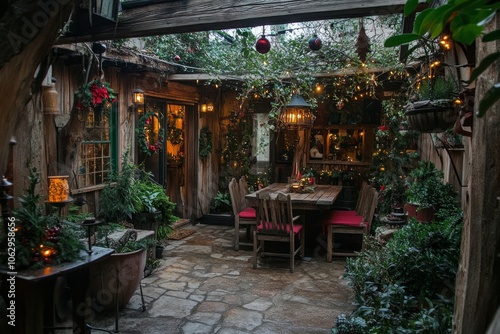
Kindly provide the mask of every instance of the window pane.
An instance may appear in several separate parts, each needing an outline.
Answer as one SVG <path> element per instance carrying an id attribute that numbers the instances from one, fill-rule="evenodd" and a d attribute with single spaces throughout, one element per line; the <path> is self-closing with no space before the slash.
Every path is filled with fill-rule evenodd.
<path id="1" fill-rule="evenodd" d="M 83 188 L 98 185 L 107 182 L 110 175 L 111 167 L 110 159 L 111 145 L 110 139 L 109 112 L 102 113 L 100 121 L 98 122 L 99 117 L 95 117 L 91 111 L 86 121 L 86 127 L 81 146 L 81 150 L 79 168 L 79 175 L 78 179 L 80 188 Z"/>

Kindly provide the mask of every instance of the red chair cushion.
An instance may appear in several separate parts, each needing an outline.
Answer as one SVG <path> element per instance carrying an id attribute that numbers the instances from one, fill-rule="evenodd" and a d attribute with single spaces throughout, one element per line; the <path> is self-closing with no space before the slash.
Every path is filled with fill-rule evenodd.
<path id="1" fill-rule="evenodd" d="M 354 216 L 357 215 L 357 212 L 353 210 L 329 210 L 331 211 L 326 211 L 323 216 L 323 218 L 328 220 L 335 219 L 339 218 L 344 217 Z"/>
<path id="2" fill-rule="evenodd" d="M 337 225 L 350 226 L 357 227 L 361 227 L 361 224 L 363 220 L 362 216 L 355 215 L 353 216 L 333 217 L 334 218 L 325 221 L 326 224 Z"/>
<path id="3" fill-rule="evenodd" d="M 265 228 L 269 229 L 272 228 L 272 223 L 270 222 L 261 221 L 259 225 L 257 227 L 257 231 L 267 229 Z M 301 233 L 299 232 L 303 229 L 303 225 L 294 224 L 293 229 L 293 233 L 296 234 Z M 286 225 L 286 232 L 289 233 L 290 229 L 290 225 Z"/>
<path id="4" fill-rule="evenodd" d="M 255 208 L 251 207 L 249 207 L 241 211 L 238 215 L 240 218 L 245 219 L 256 219 L 256 212 Z"/>

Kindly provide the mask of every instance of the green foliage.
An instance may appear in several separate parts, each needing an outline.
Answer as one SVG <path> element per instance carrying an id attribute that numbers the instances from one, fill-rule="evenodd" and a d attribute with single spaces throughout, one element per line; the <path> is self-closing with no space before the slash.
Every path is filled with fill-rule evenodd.
<path id="1" fill-rule="evenodd" d="M 405 181 L 409 171 L 414 165 L 418 156 L 416 153 L 408 152 L 419 132 L 404 129 L 407 125 L 403 109 L 403 97 L 400 96 L 394 99 L 383 101 L 383 125 L 377 128 L 375 132 L 376 143 L 369 172 L 370 176 L 369 179 L 371 184 L 376 187 L 379 191 L 380 202 L 378 208 L 380 213 L 390 213 L 393 206 L 397 206 L 402 207 L 406 201 L 405 194 Z"/>
<path id="2" fill-rule="evenodd" d="M 417 167 L 409 173 L 407 180 L 407 186 L 406 195 L 408 203 L 417 204 L 419 209 L 428 208 L 433 208 L 437 211 L 436 216 L 444 218 L 451 212 L 458 211 L 459 209 L 457 194 L 452 185 L 443 181 L 443 171 L 436 169 L 435 165 L 429 161 L 421 161 Z"/>
<path id="3" fill-rule="evenodd" d="M 200 130 L 199 145 L 199 155 L 201 159 L 204 159 L 209 156 L 212 150 L 212 133 L 208 127 L 209 126 L 205 126 Z"/>
<path id="4" fill-rule="evenodd" d="M 160 224 L 158 227 L 157 235 L 157 239 L 160 241 L 166 239 L 169 235 L 173 229 L 169 224 Z"/>
<path id="5" fill-rule="evenodd" d="M 362 252 L 358 258 L 347 259 L 346 276 L 355 291 L 358 308 L 348 317 L 342 316 L 337 319 L 337 325 L 331 332 L 337 334 L 360 333 L 451 333 L 451 323 L 453 312 L 454 283 L 459 261 L 462 220 L 461 214 L 456 214 L 443 221 L 427 224 L 412 222 L 396 232 L 392 239 L 384 246 L 370 241 L 366 250 Z"/>
<path id="6" fill-rule="evenodd" d="M 76 205 L 72 204 L 70 204 L 68 208 L 68 214 L 65 218 L 66 221 L 73 223 L 78 223 L 82 222 L 87 218 L 93 217 L 92 213 L 88 212 L 80 212 L 80 207 Z"/>
<path id="7" fill-rule="evenodd" d="M 490 22 L 495 16 L 498 9 L 500 9 L 500 2 L 493 2 L 485 0 L 449 0 L 439 6 L 425 9 L 416 18 L 412 32 L 404 34 L 392 36 L 387 38 L 384 45 L 387 47 L 392 47 L 413 42 L 418 41 L 417 45 L 410 49 L 408 56 L 415 50 L 422 46 L 429 46 L 444 30 L 449 28 L 452 40 L 467 45 L 472 45 L 477 38 L 483 33 L 484 26 Z M 487 92 L 480 103 L 478 116 L 482 116 L 500 97 L 500 83 L 495 83 Z M 485 57 L 473 72 L 470 81 L 475 80 L 479 74 L 483 72 L 497 60 L 500 59 L 500 53 L 493 53 Z M 418 2 L 417 0 L 408 0 L 405 5 L 405 16 L 408 16 L 416 10 Z M 500 37 L 500 31 L 497 29 L 483 36 L 483 42 L 497 41 Z M 432 0 L 426 0 L 429 4 Z"/>
<path id="8" fill-rule="evenodd" d="M 28 267 L 37 268 L 47 265 L 74 261 L 80 258 L 80 251 L 84 248 L 73 228 L 70 228 L 66 222 L 61 221 L 55 213 L 44 214 L 42 204 L 40 204 L 41 196 L 35 192 L 41 180 L 39 174 L 35 168 L 30 170 L 28 188 L 24 191 L 27 193 L 20 198 L 21 208 L 14 210 L 13 215 L 16 220 L 16 226 L 18 230 L 15 235 L 16 260 L 15 263 L 16 269 L 23 269 Z M 2 250 L 7 248 L 7 239 L 3 238 L 0 242 L 0 247 Z M 1 253 L 1 263 L 7 263 L 7 258 L 6 253 Z M 43 253 L 48 250 L 52 253 L 49 256 Z"/>
<path id="9" fill-rule="evenodd" d="M 365 64 L 360 61 L 356 52 L 355 42 L 361 27 L 359 19 L 345 19 L 327 20 L 288 25 L 267 26 L 263 34 L 270 37 L 272 46 L 268 54 L 259 54 L 255 49 L 255 42 L 262 34 L 255 29 L 243 28 L 228 30 L 149 37 L 145 39 L 145 49 L 164 60 L 178 66 L 181 72 L 204 72 L 214 76 L 213 81 L 219 81 L 220 76 L 239 76 L 243 81 L 240 97 L 243 101 L 256 95 L 273 100 L 270 114 L 272 119 L 277 116 L 290 97 L 293 91 L 298 90 L 303 94 L 313 92 L 315 84 L 319 81 L 313 74 L 331 72 L 347 68 L 360 69 L 356 74 L 360 76 L 368 76 L 365 67 L 380 67 L 395 66 L 397 62 L 397 51 L 375 46 L 384 44 L 386 30 L 394 31 L 402 21 L 399 15 L 364 17 L 364 25 L 374 29 L 367 29 L 372 49 Z M 308 41 L 315 33 L 322 38 L 322 49 L 313 52 L 308 46 Z M 319 98 L 312 93 L 305 99 L 315 107 Z M 176 54 L 181 58 L 176 64 L 171 61 Z M 293 80 L 283 80 L 284 77 L 293 77 Z M 225 86 L 231 82 L 224 81 Z"/>
<path id="10" fill-rule="evenodd" d="M 419 89 L 415 91 L 415 97 L 419 100 L 426 100 L 449 99 L 455 99 L 458 95 L 458 87 L 457 83 L 453 78 L 447 77 L 438 76 L 431 80 L 425 80 L 421 81 Z"/>
<path id="11" fill-rule="evenodd" d="M 122 157 L 122 166 L 121 171 L 113 174 L 109 182 L 102 190 L 99 200 L 99 217 L 108 222 L 117 223 L 132 218 L 132 214 L 136 211 L 134 207 L 134 194 L 133 181 L 136 168 L 130 161 L 128 150 Z"/>
<path id="12" fill-rule="evenodd" d="M 152 213 L 160 211 L 161 213 L 161 222 L 169 224 L 180 219 L 173 214 L 176 204 L 171 202 L 163 187 L 152 180 L 151 174 L 143 170 L 136 168 L 133 189 L 133 198 L 134 208 L 136 213 Z"/>
<path id="13" fill-rule="evenodd" d="M 223 192 L 223 193 L 219 191 L 215 197 L 213 199 L 211 205 L 211 212 L 216 213 L 220 213 L 227 212 L 231 211 L 231 205 L 230 196 L 228 192 Z"/>
<path id="14" fill-rule="evenodd" d="M 241 175 L 250 175 L 253 162 L 252 158 L 253 127 L 252 112 L 246 111 L 237 112 L 231 113 L 227 126 L 223 130 L 223 135 L 226 137 L 225 146 L 221 148 L 221 156 L 224 162 L 219 173 L 219 190 L 226 191 L 230 180 L 234 177 L 238 180 Z"/>

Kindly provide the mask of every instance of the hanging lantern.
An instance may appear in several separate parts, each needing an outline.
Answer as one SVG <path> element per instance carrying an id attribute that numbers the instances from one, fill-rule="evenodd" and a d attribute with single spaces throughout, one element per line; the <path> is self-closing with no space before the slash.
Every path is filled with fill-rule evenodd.
<path id="1" fill-rule="evenodd" d="M 269 40 L 263 35 L 256 41 L 255 47 L 258 53 L 265 54 L 271 49 L 271 45 Z"/>
<path id="2" fill-rule="evenodd" d="M 322 42 L 320 38 L 315 34 L 310 38 L 308 42 L 309 46 L 310 49 L 314 51 L 320 50 L 322 46 Z"/>
<path id="3" fill-rule="evenodd" d="M 281 127 L 288 129 L 303 129 L 312 127 L 313 124 L 316 117 L 313 114 L 308 103 L 303 99 L 303 97 L 297 94 L 294 94 L 289 102 L 281 112 L 279 116 L 278 122 Z"/>

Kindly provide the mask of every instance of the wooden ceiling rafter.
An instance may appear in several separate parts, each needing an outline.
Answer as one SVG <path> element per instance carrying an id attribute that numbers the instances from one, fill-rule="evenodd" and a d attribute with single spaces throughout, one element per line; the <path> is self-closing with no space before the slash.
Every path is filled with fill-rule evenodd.
<path id="1" fill-rule="evenodd" d="M 132 8 L 123 11 L 116 22 L 101 22 L 97 25 L 91 26 L 84 20 L 73 18 L 73 22 L 79 22 L 79 26 L 72 24 L 70 32 L 58 39 L 58 44 L 149 36 L 237 28 L 251 27 L 328 19 L 338 19 L 401 13 L 406 0 L 285 0 L 272 0 L 255 2 L 250 0 L 243 0 L 236 2 L 229 0 L 193 0 L 187 1 L 179 0 L 151 4 Z M 76 11 L 77 15 L 87 14 Z"/>

